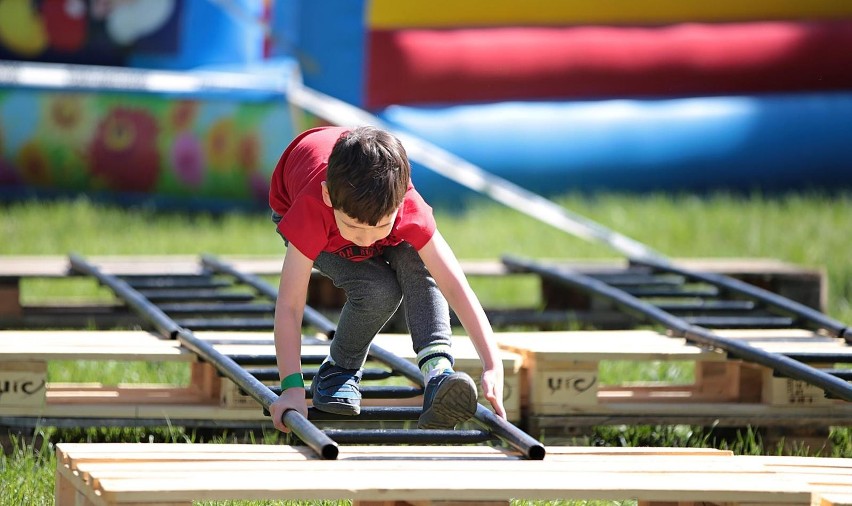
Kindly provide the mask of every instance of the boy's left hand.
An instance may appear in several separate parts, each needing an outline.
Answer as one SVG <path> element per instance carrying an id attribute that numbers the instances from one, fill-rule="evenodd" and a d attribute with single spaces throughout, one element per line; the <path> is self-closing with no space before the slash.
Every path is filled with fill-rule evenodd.
<path id="1" fill-rule="evenodd" d="M 493 369 L 489 370 L 484 370 L 481 379 L 481 384 L 485 398 L 489 401 L 497 415 L 505 419 L 506 415 L 503 403 L 503 388 L 504 382 L 502 369 L 498 370 Z"/>

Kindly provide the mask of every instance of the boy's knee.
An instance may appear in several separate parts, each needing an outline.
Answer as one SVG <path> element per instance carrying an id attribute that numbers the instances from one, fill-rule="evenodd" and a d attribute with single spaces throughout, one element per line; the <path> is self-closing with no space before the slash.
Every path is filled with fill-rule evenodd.
<path id="1" fill-rule="evenodd" d="M 387 311 L 393 311 L 400 305 L 402 298 L 402 292 L 398 284 L 372 284 L 372 283 L 355 293 L 349 293 L 349 300 L 354 303 L 371 310 L 383 309 Z"/>

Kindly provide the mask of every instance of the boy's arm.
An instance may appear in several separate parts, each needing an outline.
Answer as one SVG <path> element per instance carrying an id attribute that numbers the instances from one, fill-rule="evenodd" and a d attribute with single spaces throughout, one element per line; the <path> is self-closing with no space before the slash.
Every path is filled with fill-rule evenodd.
<path id="1" fill-rule="evenodd" d="M 470 286 L 455 255 L 440 233 L 436 230 L 432 238 L 419 252 L 427 268 L 450 305 L 458 317 L 475 347 L 483 365 L 482 385 L 484 396 L 491 404 L 498 415 L 505 418 L 505 410 L 503 406 L 503 370 L 502 361 L 493 338 L 493 330 L 477 297 Z"/>
<path id="2" fill-rule="evenodd" d="M 307 290 L 313 262 L 290 243 L 283 264 L 280 279 L 274 319 L 274 337 L 277 363 L 281 380 L 294 373 L 301 373 L 301 328 Z M 294 409 L 307 418 L 307 408 L 304 388 L 294 387 L 283 391 L 277 400 L 269 408 L 273 423 L 277 429 L 285 432 L 289 431 L 280 420 L 285 410 Z"/>

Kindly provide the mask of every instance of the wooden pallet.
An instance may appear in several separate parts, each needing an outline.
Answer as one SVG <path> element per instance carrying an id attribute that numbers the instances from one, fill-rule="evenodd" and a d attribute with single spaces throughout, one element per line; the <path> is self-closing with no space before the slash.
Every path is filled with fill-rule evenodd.
<path id="1" fill-rule="evenodd" d="M 763 504 L 836 505 L 849 504 L 852 497 L 852 460 L 787 457 L 734 456 L 729 452 L 710 449 L 549 447 L 544 461 L 529 461 L 508 450 L 489 447 L 343 446 L 336 461 L 321 460 L 306 447 L 222 444 L 61 444 L 57 444 L 56 505 L 190 505 L 192 500 L 353 500 L 357 505 L 453 503 L 508 504 L 511 499 L 540 500 L 592 499 L 605 500 L 638 499 L 641 506 L 658 506 L 678 504 L 754 505 Z"/>
<path id="2" fill-rule="evenodd" d="M 530 433 L 557 432 L 559 428 L 618 423 L 689 423 L 708 426 L 718 423 L 724 426 L 767 425 L 845 425 L 852 416 L 852 404 L 826 397 L 821 389 L 795 379 L 774 377 L 771 369 L 738 360 L 729 360 L 724 353 L 705 349 L 654 331 L 576 331 L 572 332 L 537 332 L 497 333 L 499 346 L 522 356 L 521 388 L 523 417 Z M 608 361 L 690 361 L 695 365 L 695 380 L 688 384 L 655 383 L 602 385 L 599 380 L 601 363 Z M 852 362 L 852 348 L 839 340 L 800 330 L 730 330 L 717 332 L 722 336 L 741 340 L 768 351 L 783 353 L 810 351 L 830 352 L 850 357 L 845 362 Z"/>
<path id="3" fill-rule="evenodd" d="M 70 418 L 204 420 L 243 420 L 253 425 L 266 419 L 258 403 L 229 379 L 221 376 L 210 364 L 199 362 L 197 357 L 174 340 L 167 340 L 145 331 L 0 331 L 0 416 Z M 96 383 L 47 383 L 47 363 L 55 360 L 182 362 L 190 368 L 188 385 L 147 385 L 131 384 L 108 386 Z M 246 332 L 216 331 L 194 333 L 200 340 L 229 342 L 212 346 L 222 354 L 275 356 L 271 332 Z M 505 375 L 505 403 L 510 421 L 520 422 L 519 374 L 521 363 L 519 355 L 504 351 L 503 356 Z M 470 339 L 457 335 L 454 345 L 457 368 L 479 379 L 481 364 Z M 409 335 L 384 335 L 377 336 L 376 343 L 412 362 L 416 361 Z M 422 406 L 422 396 L 400 399 L 364 399 L 363 405 Z M 306 355 L 326 355 L 328 350 L 327 344 L 312 344 L 307 339 L 301 350 Z M 268 365 L 275 367 L 274 357 Z"/>
<path id="4" fill-rule="evenodd" d="M 266 419 L 256 401 L 253 410 L 233 410 L 222 397 L 223 386 L 230 381 L 220 377 L 211 365 L 199 361 L 196 355 L 181 347 L 178 341 L 165 339 L 145 331 L 0 331 L 0 384 L 17 387 L 0 395 L 0 417 L 42 417 L 68 420 L 76 418 L 95 419 L 151 420 L 244 421 L 253 424 Z M 96 382 L 78 383 L 47 383 L 47 364 L 54 361 L 76 361 L 80 360 L 94 361 L 182 363 L 188 368 L 189 383 L 184 385 L 160 384 L 137 384 L 105 385 Z"/>
<path id="5" fill-rule="evenodd" d="M 769 369 L 727 359 L 725 355 L 650 331 L 575 332 L 497 333 L 496 338 L 503 350 L 505 378 L 504 399 L 509 419 L 539 437 L 560 435 L 563 429 L 616 423 L 663 424 L 795 426 L 810 427 L 846 424 L 852 417 L 852 404 L 825 398 L 822 391 L 798 381 L 773 377 Z M 79 418 L 245 422 L 249 427 L 268 421 L 255 400 L 242 393 L 236 385 L 173 341 L 142 331 L 0 331 L 0 416 L 13 417 Z M 46 383 L 47 363 L 53 360 L 94 360 L 180 362 L 190 368 L 188 385 L 119 385 Z M 602 361 L 695 361 L 696 379 L 688 385 L 671 383 L 600 385 L 598 378 Z M 235 343 L 215 346 L 222 353 L 274 356 L 271 334 L 267 332 L 196 332 L 197 338 Z M 772 333 L 753 331 L 729 331 L 727 335 L 750 340 L 772 350 L 841 348 L 852 355 L 852 349 L 833 340 L 801 332 L 796 340 L 774 338 Z M 457 335 L 455 347 L 458 368 L 478 378 L 482 368 L 471 342 Z M 408 336 L 383 334 L 376 338 L 377 345 L 411 361 L 415 359 Z M 421 397 L 392 400 L 364 400 L 365 405 L 420 406 Z M 325 345 L 304 344 L 302 353 L 320 355 L 327 353 Z"/>
<path id="6" fill-rule="evenodd" d="M 629 328 L 636 324 L 635 319 L 616 309 L 612 304 L 563 286 L 555 286 L 533 274 L 509 272 L 501 262 L 490 260 L 466 260 L 461 262 L 464 272 L 471 278 L 493 278 L 510 283 L 538 282 L 538 299 L 521 303 L 525 307 L 488 309 L 495 322 L 503 319 L 535 322 L 543 328 L 564 328 L 566 319 L 595 328 Z M 0 258 L 0 325 L 20 326 L 24 324 L 54 327 L 64 322 L 86 325 L 94 321 L 106 328 L 132 324 L 134 316 L 123 307 L 103 304 L 88 307 L 49 305 L 44 307 L 23 305 L 20 298 L 21 280 L 28 278 L 66 278 L 72 275 L 67 257 L 59 256 L 7 256 Z M 690 259 L 676 261 L 678 265 L 698 270 L 729 275 L 764 288 L 821 311 L 825 311 L 827 294 L 826 275 L 822 270 L 810 269 L 770 259 Z M 185 255 L 169 256 L 98 256 L 88 258 L 106 273 L 120 275 L 147 274 L 198 275 L 202 270 L 198 257 Z M 315 272 L 309 285 L 308 304 L 317 309 L 339 310 L 344 301 L 343 293 L 326 278 Z M 223 256 L 223 260 L 234 266 L 237 270 L 251 274 L 275 276 L 280 273 L 281 258 L 260 256 Z M 619 272 L 624 270 L 625 262 L 616 260 L 597 260 L 570 261 L 560 260 L 561 264 L 586 274 Z M 405 332 L 404 321 L 396 316 L 385 326 L 388 331 Z M 549 324 L 539 318 L 543 306 L 556 321 Z"/>

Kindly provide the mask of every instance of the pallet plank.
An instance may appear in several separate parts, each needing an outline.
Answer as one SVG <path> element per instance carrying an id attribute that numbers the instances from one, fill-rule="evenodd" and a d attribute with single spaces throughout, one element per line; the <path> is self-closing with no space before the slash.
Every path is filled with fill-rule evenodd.
<path id="1" fill-rule="evenodd" d="M 618 500 L 637 498 L 644 503 L 703 501 L 719 504 L 832 504 L 832 493 L 842 501 L 843 494 L 852 493 L 852 464 L 845 459 L 734 456 L 729 452 L 712 449 L 550 447 L 544 461 L 522 460 L 516 452 L 494 447 L 372 446 L 344 446 L 337 461 L 321 460 L 305 447 L 294 446 L 114 443 L 110 444 L 57 444 L 57 473 L 66 481 L 56 487 L 57 497 L 69 497 L 69 487 L 98 504 L 186 504 L 194 500 L 236 500 L 291 499 L 302 500 L 349 499 L 360 502 L 375 501 L 468 501 L 472 502 L 507 501 L 513 497 L 531 500 L 585 499 Z M 336 480 L 327 478 L 333 472 Z"/>

